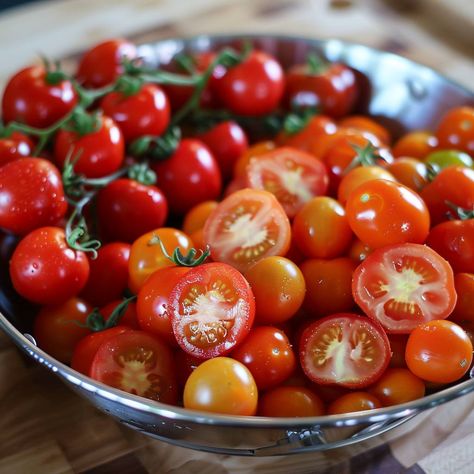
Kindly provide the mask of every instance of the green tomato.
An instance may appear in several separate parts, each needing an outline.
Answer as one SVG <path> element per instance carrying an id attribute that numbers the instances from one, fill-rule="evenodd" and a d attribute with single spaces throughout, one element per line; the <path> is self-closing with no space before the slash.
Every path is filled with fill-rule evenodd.
<path id="1" fill-rule="evenodd" d="M 429 154 L 425 159 L 425 164 L 431 164 L 435 169 L 440 170 L 450 166 L 461 166 L 469 168 L 474 168 L 474 160 L 467 153 L 455 150 L 441 150 Z"/>

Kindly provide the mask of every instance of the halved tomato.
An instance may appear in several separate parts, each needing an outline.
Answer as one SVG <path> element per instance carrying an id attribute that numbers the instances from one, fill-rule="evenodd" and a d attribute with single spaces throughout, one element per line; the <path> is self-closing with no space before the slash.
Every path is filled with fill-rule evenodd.
<path id="1" fill-rule="evenodd" d="M 388 339 L 382 327 L 377 322 L 363 316 L 349 313 L 339 313 L 315 321 L 303 331 L 300 344 L 300 361 L 305 374 L 314 382 L 325 385 L 330 384 L 335 384 L 353 389 L 366 387 L 379 378 L 389 364 L 390 358 L 390 347 Z"/>
<path id="2" fill-rule="evenodd" d="M 243 272 L 262 258 L 274 255 L 284 256 L 289 249 L 291 236 L 291 227 L 286 213 L 275 197 L 268 191 L 244 189 L 233 193 L 221 202 L 208 218 L 204 228 L 204 240 L 211 250 L 211 256 L 213 260 L 229 264 Z"/>
<path id="3" fill-rule="evenodd" d="M 383 247 L 370 254 L 356 269 L 353 276 L 352 290 L 354 299 L 367 315 L 379 321 L 389 333 L 409 333 L 421 323 L 437 319 L 444 319 L 448 317 L 455 307 L 456 297 L 453 272 L 449 264 L 438 254 L 427 246 L 416 244 L 407 243 Z"/>
<path id="4" fill-rule="evenodd" d="M 282 147 L 258 157 L 251 159 L 246 169 L 247 186 L 254 189 L 263 189 L 274 194 L 290 218 L 298 212 L 304 204 L 316 196 L 325 195 L 329 184 L 329 178 L 324 164 L 308 153 L 289 147 Z"/>
<path id="5" fill-rule="evenodd" d="M 255 302 L 250 286 L 241 273 L 230 266 L 222 263 L 209 263 L 193 268 L 178 280 L 169 298 L 168 306 L 173 332 L 179 345 L 185 352 L 202 359 L 207 359 L 227 354 L 249 333 L 255 316 Z"/>

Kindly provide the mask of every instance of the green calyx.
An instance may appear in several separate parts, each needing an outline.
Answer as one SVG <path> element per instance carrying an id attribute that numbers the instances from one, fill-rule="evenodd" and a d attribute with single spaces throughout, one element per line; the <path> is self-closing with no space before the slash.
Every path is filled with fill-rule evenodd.
<path id="1" fill-rule="evenodd" d="M 451 210 L 447 214 L 448 220 L 460 220 L 464 221 L 465 220 L 474 219 L 474 207 L 471 209 L 469 209 L 458 206 L 450 201 L 445 201 L 445 203 Z"/>
<path id="2" fill-rule="evenodd" d="M 148 244 L 149 246 L 160 245 L 161 250 L 164 256 L 173 263 L 178 266 L 189 267 L 195 267 L 202 264 L 210 255 L 210 249 L 208 245 L 205 251 L 198 251 L 192 247 L 186 255 L 183 255 L 179 247 L 176 247 L 171 256 L 167 251 L 163 243 L 159 237 L 154 233 Z M 196 255 L 200 252 L 199 256 Z"/>
<path id="3" fill-rule="evenodd" d="M 99 332 L 108 329 L 112 328 L 118 325 L 121 319 L 125 313 L 129 305 L 137 296 L 132 296 L 125 299 L 118 304 L 111 313 L 110 317 L 106 321 L 98 308 L 94 308 L 94 310 L 87 316 L 86 321 L 85 327 L 89 328 L 92 332 Z"/>
<path id="4" fill-rule="evenodd" d="M 129 148 L 129 152 L 134 156 L 139 158 L 144 157 L 148 157 L 153 160 L 163 160 L 168 158 L 175 152 L 179 145 L 181 138 L 181 131 L 179 127 L 173 126 L 168 129 L 163 135 L 157 137 L 153 136 L 143 136 L 132 142 Z"/>

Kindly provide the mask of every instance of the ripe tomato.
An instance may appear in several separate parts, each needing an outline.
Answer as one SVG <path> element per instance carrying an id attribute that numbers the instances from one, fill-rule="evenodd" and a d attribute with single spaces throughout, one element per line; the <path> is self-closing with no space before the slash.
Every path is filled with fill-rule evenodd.
<path id="1" fill-rule="evenodd" d="M 103 98 L 100 105 L 106 116 L 111 117 L 120 128 L 126 142 L 129 143 L 136 139 L 145 135 L 159 136 L 165 131 L 168 126 L 170 119 L 170 107 L 168 99 L 163 91 L 159 86 L 152 84 L 144 84 L 138 92 L 132 95 L 126 95 L 121 92 L 111 92 Z"/>
<path id="2" fill-rule="evenodd" d="M 194 232 L 198 231 L 203 228 L 209 216 L 214 210 L 217 206 L 219 202 L 211 200 L 212 201 L 205 201 L 191 208 L 185 216 L 183 222 L 182 229 L 186 234 L 190 235 Z"/>
<path id="3" fill-rule="evenodd" d="M 328 414 L 331 415 L 349 413 L 362 411 L 376 409 L 382 406 L 379 400 L 373 395 L 367 392 L 359 391 L 345 394 L 333 401 L 328 408 Z"/>
<path id="4" fill-rule="evenodd" d="M 244 365 L 237 361 L 226 357 L 217 357 L 201 363 L 190 375 L 185 385 L 183 399 L 184 407 L 189 409 L 223 414 L 251 416 L 256 413 L 258 397 L 258 389 L 250 372 Z"/>
<path id="5" fill-rule="evenodd" d="M 328 187 L 328 176 L 324 164 L 307 153 L 288 147 L 282 147 L 253 159 L 247 165 L 246 174 L 247 184 L 250 188 L 266 190 L 275 195 L 290 219 L 309 201 L 314 197 L 325 194 Z"/>
<path id="6" fill-rule="evenodd" d="M 269 417 L 304 417 L 321 416 L 325 414 L 325 410 L 324 405 L 320 398 L 312 391 L 306 387 L 296 386 L 281 386 L 268 391 L 263 394 L 259 403 L 258 415 Z"/>
<path id="7" fill-rule="evenodd" d="M 153 164 L 152 168 L 157 174 L 157 185 L 166 194 L 170 210 L 174 214 L 183 215 L 194 206 L 204 201 L 217 199 L 220 195 L 222 187 L 221 175 L 216 161 L 208 149 L 201 141 L 193 139 L 183 139 L 174 154 L 165 160 Z"/>
<path id="8" fill-rule="evenodd" d="M 366 244 L 365 244 L 358 239 L 355 239 L 352 244 L 349 250 L 349 257 L 356 262 L 359 263 L 366 259 L 369 254 L 372 253 L 372 249 Z"/>
<path id="9" fill-rule="evenodd" d="M 100 235 L 106 240 L 113 241 L 120 240 L 126 242 L 132 242 L 145 233 L 160 227 L 165 223 L 168 213 L 167 201 L 161 190 L 155 186 L 142 184 L 130 179 L 124 178 L 113 181 L 99 192 L 97 200 L 97 213 L 99 220 Z"/>
<path id="10" fill-rule="evenodd" d="M 392 149 L 393 156 L 397 157 L 409 157 L 422 160 L 430 153 L 436 149 L 438 145 L 438 140 L 431 132 L 423 131 L 413 131 L 402 136 L 394 145 Z"/>
<path id="11" fill-rule="evenodd" d="M 288 250 L 290 243 L 291 228 L 285 212 L 274 196 L 266 191 L 245 189 L 233 193 L 221 202 L 208 218 L 204 228 L 204 240 L 210 246 L 213 260 L 230 264 L 241 271 L 244 271 L 259 260 L 265 257 L 275 255 L 284 255 Z"/>
<path id="12" fill-rule="evenodd" d="M 63 118 L 76 106 L 78 98 L 72 83 L 66 79 L 55 83 L 49 81 L 46 69 L 42 66 L 30 66 L 16 73 L 9 81 L 4 91 L 2 102 L 2 111 L 3 121 L 7 124 L 11 121 L 21 122 L 33 127 L 46 128 Z"/>
<path id="13" fill-rule="evenodd" d="M 110 174 L 118 170 L 122 164 L 124 159 L 124 142 L 122 132 L 115 122 L 109 117 L 103 116 L 98 119 L 98 129 L 88 134 L 82 135 L 76 132 L 63 129 L 59 130 L 56 136 L 54 146 L 54 155 L 55 161 L 59 167 L 63 167 L 68 156 L 74 159 L 78 156 L 78 158 L 74 165 L 74 171 L 78 174 L 82 174 L 89 178 L 99 178 Z"/>
<path id="14" fill-rule="evenodd" d="M 90 377 L 101 382 L 132 394 L 169 404 L 177 404 L 177 386 L 174 363 L 171 351 L 166 344 L 157 338 L 142 331 L 129 330 L 105 340 L 100 346 L 93 359 L 90 370 Z"/>
<path id="15" fill-rule="evenodd" d="M 89 265 L 88 260 L 84 252 L 71 249 L 67 244 L 64 230 L 56 227 L 42 227 L 33 231 L 21 240 L 17 246 L 10 261 L 10 276 L 14 287 L 19 294 L 30 301 L 41 304 L 60 304 L 80 293 L 87 281 L 89 274 Z"/>
<path id="16" fill-rule="evenodd" d="M 256 263 L 245 272 L 245 276 L 251 287 L 255 297 L 256 307 L 256 322 L 266 324 L 278 324 L 288 320 L 297 313 L 303 301 L 306 289 L 304 277 L 297 265 L 287 258 L 276 256 L 271 256 L 262 259 Z"/>
<path id="17" fill-rule="evenodd" d="M 350 311 L 354 307 L 354 303 L 351 291 L 352 274 L 358 264 L 349 258 L 337 258 L 335 259 L 313 259 L 307 260 L 300 265 L 306 284 L 306 294 L 304 302 L 304 307 L 311 315 L 319 317 L 338 312 Z"/>
<path id="18" fill-rule="evenodd" d="M 92 362 L 100 346 L 105 342 L 119 334 L 130 331 L 130 328 L 123 326 L 116 326 L 111 328 L 89 334 L 82 338 L 75 346 L 71 361 L 71 367 L 75 370 L 85 375 L 89 376 Z"/>
<path id="19" fill-rule="evenodd" d="M 177 349 L 174 354 L 174 358 L 176 363 L 177 369 L 177 378 L 179 387 L 183 390 L 185 386 L 187 380 L 191 374 L 199 365 L 203 363 L 203 360 L 192 356 L 185 352 L 180 349 Z"/>
<path id="20" fill-rule="evenodd" d="M 474 273 L 474 219 L 466 220 L 454 220 L 440 223 L 432 228 L 425 243 L 447 260 L 455 272 L 461 272 Z"/>
<path id="21" fill-rule="evenodd" d="M 351 243 L 353 234 L 348 224 L 344 209 L 337 201 L 329 197 L 322 196 L 314 198 L 303 206 L 294 219 L 292 228 L 293 232 L 293 237 L 297 246 L 303 253 L 306 257 L 325 258 L 333 258 L 342 255 L 347 249 Z"/>
<path id="22" fill-rule="evenodd" d="M 79 64 L 77 74 L 77 78 L 80 83 L 87 87 L 94 88 L 98 88 L 106 86 L 114 82 L 117 77 L 125 71 L 121 63 L 124 58 L 131 60 L 137 58 L 137 51 L 135 46 L 127 40 L 121 39 L 112 39 L 96 45 L 84 54 Z"/>
<path id="23" fill-rule="evenodd" d="M 134 301 L 130 301 L 127 306 L 125 311 L 122 315 L 118 323 L 118 325 L 127 327 L 131 329 L 140 329 L 137 316 L 137 305 Z M 100 308 L 100 313 L 104 318 L 106 322 L 109 320 L 113 312 L 119 304 L 120 304 L 124 301 L 120 299 L 115 300 L 111 301 L 106 305 Z"/>
<path id="24" fill-rule="evenodd" d="M 456 301 L 453 272 L 448 263 L 435 252 L 428 247 L 416 244 L 400 244 L 385 247 L 375 251 L 364 260 L 354 272 L 352 290 L 354 298 L 357 303 L 367 315 L 379 321 L 388 332 L 395 333 L 409 333 L 421 323 L 435 319 L 442 319 L 447 318 L 454 308 Z"/>
<path id="25" fill-rule="evenodd" d="M 309 325 L 303 332 L 300 344 L 300 361 L 305 374 L 314 382 L 322 384 L 335 384 L 355 389 L 366 387 L 379 378 L 389 364 L 390 356 L 390 348 L 388 339 L 382 327 L 376 322 L 368 318 L 348 313 L 339 313 L 316 321 Z"/>
<path id="26" fill-rule="evenodd" d="M 53 306 L 43 306 L 35 319 L 33 332 L 36 342 L 40 348 L 61 362 L 68 364 L 71 360 L 74 348 L 79 341 L 90 334 L 90 330 L 77 324 L 85 324 L 86 320 L 92 309 L 86 302 L 78 298 L 70 298 L 61 304 Z"/>
<path id="27" fill-rule="evenodd" d="M 474 323 L 474 274 L 466 273 L 457 273 L 454 278 L 456 292 L 458 297 L 454 311 L 450 317 L 453 321 L 460 322 L 469 321 Z"/>
<path id="28" fill-rule="evenodd" d="M 139 291 L 137 301 L 137 311 L 138 321 L 141 329 L 145 331 L 156 335 L 167 341 L 171 345 L 177 345 L 173 331 L 170 318 L 170 314 L 168 306 L 170 294 L 176 285 L 178 280 L 191 269 L 188 267 L 183 267 L 171 266 L 162 268 L 154 272 L 146 281 Z"/>
<path id="29" fill-rule="evenodd" d="M 406 368 L 405 354 L 406 346 L 408 338 L 408 334 L 389 334 L 388 337 L 390 344 L 392 355 L 390 361 L 389 367 L 394 368 Z"/>
<path id="30" fill-rule="evenodd" d="M 1 167 L 0 168 L 0 227 L 15 234 L 23 235 L 39 227 L 57 224 L 67 212 L 67 203 L 65 197 L 60 174 L 55 166 L 47 160 L 36 158 L 20 158 Z"/>
<path id="31" fill-rule="evenodd" d="M 446 320 L 435 320 L 420 325 L 411 332 L 406 346 L 406 361 L 409 369 L 417 376 L 426 381 L 438 383 L 450 383 L 460 379 L 471 367 L 473 346 L 467 334 L 461 327 L 454 323 Z"/>
<path id="32" fill-rule="evenodd" d="M 224 106 L 235 114 L 247 116 L 259 116 L 271 113 L 277 107 L 284 92 L 284 73 L 278 61 L 270 55 L 261 51 L 254 50 L 239 64 L 226 70 L 222 77 L 215 81 L 214 87 L 219 100 Z"/>
<path id="33" fill-rule="evenodd" d="M 100 248 L 96 259 L 89 259 L 89 263 L 90 271 L 87 283 L 81 293 L 81 297 L 90 303 L 95 306 L 101 306 L 113 300 L 119 299 L 127 287 L 128 281 L 128 263 L 130 252 L 130 245 L 125 243 L 118 242 L 114 242 L 105 245 Z"/>
<path id="34" fill-rule="evenodd" d="M 390 406 L 404 403 L 421 398 L 425 395 L 425 385 L 423 381 L 406 368 L 389 368 L 370 389 L 370 393 L 374 395 L 380 401 L 383 406 Z"/>
<path id="35" fill-rule="evenodd" d="M 417 159 L 405 157 L 402 157 L 397 159 L 392 163 L 387 166 L 387 170 L 394 176 L 397 181 L 415 191 L 420 192 L 428 183 L 428 173 L 426 165 Z"/>
<path id="36" fill-rule="evenodd" d="M 199 358 L 206 359 L 223 355 L 228 353 L 247 336 L 253 323 L 255 312 L 255 303 L 251 288 L 243 276 L 234 268 L 222 263 L 208 263 L 191 269 L 178 280 L 169 297 L 168 306 L 173 332 L 178 343 L 183 350 Z"/>
<path id="37" fill-rule="evenodd" d="M 390 132 L 384 127 L 369 117 L 361 115 L 353 115 L 341 119 L 338 123 L 338 126 L 346 128 L 350 128 L 362 131 L 368 132 L 373 135 L 377 137 L 380 141 L 386 145 L 388 145 L 391 143 L 391 139 Z"/>
<path id="38" fill-rule="evenodd" d="M 439 148 L 452 148 L 464 151 L 472 156 L 474 153 L 474 108 L 466 106 L 454 108 L 447 112 L 443 117 L 436 131 L 436 136 L 439 142 Z"/>
<path id="39" fill-rule="evenodd" d="M 247 149 L 241 156 L 237 161 L 234 166 L 234 180 L 240 179 L 246 175 L 247 166 L 252 159 L 259 156 L 264 155 L 271 151 L 275 149 L 277 145 L 272 141 L 268 140 L 266 141 L 258 142 Z M 240 189 L 246 186 L 242 186 Z"/>
<path id="40" fill-rule="evenodd" d="M 387 180 L 374 180 L 363 183 L 350 194 L 346 206 L 347 219 L 352 230 L 360 240 L 375 249 L 388 245 L 407 242 L 416 243 L 423 243 L 428 235 L 430 223 L 430 216 L 426 205 L 419 195 L 406 186 Z"/>
<path id="41" fill-rule="evenodd" d="M 28 136 L 18 132 L 13 132 L 8 136 L 0 137 L 0 167 L 12 161 L 14 161 L 20 158 L 31 156 L 34 148 L 34 143 Z"/>

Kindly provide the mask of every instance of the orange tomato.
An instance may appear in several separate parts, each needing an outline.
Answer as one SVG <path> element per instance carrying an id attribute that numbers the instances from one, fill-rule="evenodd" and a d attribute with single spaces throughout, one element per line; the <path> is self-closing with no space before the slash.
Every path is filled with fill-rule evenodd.
<path id="1" fill-rule="evenodd" d="M 217 207 L 218 203 L 217 201 L 205 201 L 191 208 L 184 218 L 183 222 L 182 229 L 185 234 L 190 235 L 195 232 L 203 228 L 206 221 L 209 216 L 216 207 Z"/>
<path id="2" fill-rule="evenodd" d="M 454 321 L 459 322 L 463 322 L 467 321 L 474 322 L 474 274 L 468 273 L 456 273 L 454 279 L 456 292 L 458 297 L 456 305 L 454 310 L 450 317 Z"/>
<path id="3" fill-rule="evenodd" d="M 454 108 L 447 112 L 442 119 L 436 131 L 436 136 L 439 142 L 439 148 L 444 149 L 453 148 L 457 150 L 463 151 L 473 156 L 474 154 L 474 107 L 463 106 Z"/>
<path id="4" fill-rule="evenodd" d="M 402 157 L 397 159 L 392 163 L 387 166 L 387 170 L 394 176 L 397 181 L 413 190 L 417 192 L 421 191 L 428 183 L 428 173 L 426 165 L 422 162 L 414 158 Z"/>
<path id="5" fill-rule="evenodd" d="M 430 153 L 435 150 L 438 144 L 438 140 L 432 133 L 425 131 L 413 131 L 415 132 L 410 132 L 401 137 L 393 146 L 392 151 L 394 157 L 410 157 L 422 160 Z"/>
<path id="6" fill-rule="evenodd" d="M 369 117 L 360 115 L 353 115 L 344 118 L 340 120 L 338 124 L 340 127 L 351 128 L 371 133 L 379 139 L 383 144 L 390 145 L 391 139 L 390 132 L 384 127 Z"/>
<path id="7" fill-rule="evenodd" d="M 358 392 L 353 392 L 343 395 L 332 402 L 328 408 L 328 414 L 331 415 L 355 412 L 376 409 L 382 406 L 379 400 L 373 395 L 367 392 L 357 391 Z"/>

